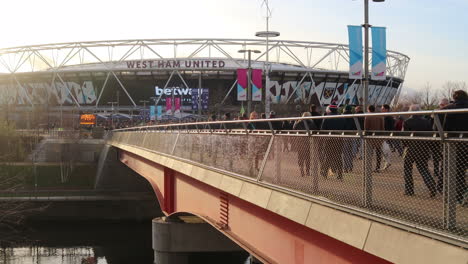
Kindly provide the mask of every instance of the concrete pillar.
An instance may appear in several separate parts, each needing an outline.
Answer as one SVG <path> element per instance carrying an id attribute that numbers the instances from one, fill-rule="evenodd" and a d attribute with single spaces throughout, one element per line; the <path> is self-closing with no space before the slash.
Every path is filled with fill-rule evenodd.
<path id="1" fill-rule="evenodd" d="M 256 256 L 250 255 L 249 260 L 249 264 L 261 264 L 263 263 L 256 258 L 254 257 Z"/>
<path id="2" fill-rule="evenodd" d="M 154 252 L 154 263 L 161 264 L 185 264 L 189 263 L 190 253 L 205 252 L 228 252 L 243 251 L 241 248 L 213 227 L 197 217 L 191 216 L 182 216 L 177 218 L 171 218 L 163 217 L 153 219 L 152 225 L 153 233 L 153 241 L 152 245 Z"/>

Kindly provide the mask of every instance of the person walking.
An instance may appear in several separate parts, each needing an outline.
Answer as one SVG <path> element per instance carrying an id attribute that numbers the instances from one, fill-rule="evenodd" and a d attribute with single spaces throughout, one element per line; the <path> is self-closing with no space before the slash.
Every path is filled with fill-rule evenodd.
<path id="1" fill-rule="evenodd" d="M 310 176 L 310 167 L 311 163 L 310 146 L 309 137 L 292 137 L 293 150 L 297 151 L 298 159 L 298 163 L 300 171 L 302 177 L 306 176 Z M 293 128 L 295 130 L 305 130 L 308 128 L 310 130 L 316 130 L 315 123 L 311 120 L 298 120 L 294 123 Z M 311 112 L 304 112 L 301 117 L 311 117 Z M 306 126 L 307 123 L 307 127 Z"/>
<path id="2" fill-rule="evenodd" d="M 267 123 L 269 122 L 256 122 L 254 125 L 256 129 L 261 130 L 269 130 L 270 128 L 269 124 Z M 261 119 L 267 119 L 265 113 L 261 113 L 260 118 Z"/>
<path id="3" fill-rule="evenodd" d="M 258 111 L 257 113 L 256 110 L 254 110 L 250 113 L 249 118 L 251 120 L 260 118 L 259 117 Z"/>
<path id="4" fill-rule="evenodd" d="M 343 161 L 342 157 L 343 151 L 343 141 L 339 138 L 331 137 L 329 138 L 323 138 L 324 142 L 323 147 L 324 151 L 323 160 L 321 164 L 321 173 L 322 177 L 327 178 L 329 169 L 341 180 L 343 175 Z M 323 119 L 321 130 L 345 130 L 345 123 L 344 119 L 340 118 L 335 118 L 331 119 Z M 326 110 L 327 115 L 338 115 L 338 107 L 335 105 L 329 105 Z"/>
<path id="5" fill-rule="evenodd" d="M 220 124 L 219 129 L 222 129 L 229 130 L 233 128 L 233 124 L 226 124 L 222 123 L 224 124 Z M 232 120 L 231 115 L 229 112 L 226 112 L 223 116 L 222 122 L 223 121 L 230 121 Z"/>
<path id="6" fill-rule="evenodd" d="M 410 196 L 414 195 L 414 182 L 412 172 L 414 162 L 418 170 L 421 175 L 426 186 L 430 192 L 430 197 L 434 197 L 436 193 L 435 182 L 430 173 L 428 167 L 428 162 L 430 153 L 429 148 L 429 144 L 420 144 L 421 142 L 410 140 L 404 142 L 407 148 L 406 156 L 404 154 L 404 170 L 405 190 L 404 194 Z M 403 131 L 431 131 L 432 127 L 430 121 L 419 115 L 413 115 L 403 123 Z M 409 111 L 420 111 L 419 105 L 414 104 L 410 106 Z"/>
<path id="7" fill-rule="evenodd" d="M 353 161 L 355 153 L 353 147 L 357 142 L 360 138 L 347 138 L 349 139 L 344 139 L 343 152 L 343 169 L 345 173 L 350 172 L 353 170 Z M 345 126 L 344 130 L 356 130 L 356 125 L 353 118 L 344 118 Z M 348 115 L 353 114 L 351 105 L 347 105 L 344 109 L 343 115 Z"/>
<path id="8" fill-rule="evenodd" d="M 310 111 L 311 116 L 321 116 L 321 115 L 317 110 L 317 106 L 315 104 L 311 104 L 309 108 L 309 113 Z M 317 119 L 313 120 L 317 128 L 320 128 L 321 126 L 321 124 L 323 120 L 321 119 Z"/>
<path id="9" fill-rule="evenodd" d="M 391 163 L 391 152 L 395 152 L 395 147 L 394 140 L 388 140 L 383 142 L 382 153 L 383 157 L 385 161 L 385 164 L 382 170 L 383 171 L 387 170 L 392 164 Z M 395 120 L 393 116 L 385 116 L 384 119 L 384 130 L 387 131 L 394 131 L 395 129 Z M 386 113 L 390 112 L 390 107 L 388 104 L 384 104 L 381 108 L 381 112 Z"/>
<path id="10" fill-rule="evenodd" d="M 271 122 L 273 129 L 273 130 L 278 131 L 282 129 L 282 122 L 280 121 L 271 121 Z M 270 113 L 270 117 L 268 118 L 273 119 L 277 118 L 276 113 L 277 112 L 271 111 Z"/>
<path id="11" fill-rule="evenodd" d="M 465 195 L 467 191 L 467 186 L 465 177 L 466 175 L 466 171 L 468 168 L 468 144 L 464 143 L 455 144 L 455 159 L 456 173 L 455 177 L 456 187 L 456 198 L 457 202 L 462 203 Z M 444 121 L 444 131 L 468 131 L 468 113 L 461 113 L 459 114 L 447 114 Z M 453 93 L 453 98 L 454 102 L 450 104 L 442 109 L 464 109 L 468 108 L 468 93 L 462 90 L 458 90 Z"/>
<path id="12" fill-rule="evenodd" d="M 362 108 L 363 107 L 359 105 L 355 107 L 355 114 L 364 114 L 364 112 Z M 359 117 L 358 119 L 360 126 L 361 129 L 364 129 L 364 117 Z"/>
<path id="13" fill-rule="evenodd" d="M 366 116 L 364 120 L 364 130 L 369 131 L 380 131 L 384 130 L 384 118 L 380 116 Z M 382 157 L 382 140 L 376 139 L 371 139 L 369 143 L 369 145 L 371 149 L 371 153 L 376 153 L 376 166 L 374 171 L 372 171 L 376 173 L 380 172 L 381 161 Z M 374 105 L 369 105 L 368 108 L 368 112 L 371 113 L 375 113 L 375 109 L 376 110 Z"/>

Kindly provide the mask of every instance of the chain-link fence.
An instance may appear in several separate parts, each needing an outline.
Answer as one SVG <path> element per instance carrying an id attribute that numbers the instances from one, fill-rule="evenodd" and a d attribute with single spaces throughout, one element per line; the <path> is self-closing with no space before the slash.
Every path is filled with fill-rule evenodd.
<path id="1" fill-rule="evenodd" d="M 189 124 L 170 126 L 176 129 L 168 129 L 164 126 L 139 128 L 134 128 L 129 131 L 114 131 L 110 140 L 114 142 L 137 146 L 250 178 L 261 183 L 265 183 L 300 192 L 313 198 L 347 207 L 411 227 L 437 234 L 466 243 L 468 234 L 468 198 L 466 183 L 466 172 L 468 168 L 468 132 L 444 133 L 437 131 L 416 132 L 380 131 L 364 131 L 359 129 L 350 131 L 289 130 L 253 130 L 249 123 L 234 125 L 230 124 L 224 126 Z M 271 122 L 263 128 L 273 128 Z M 358 123 L 358 117 L 350 116 Z"/>
<path id="2" fill-rule="evenodd" d="M 465 241 L 468 234 L 468 210 L 465 197 L 466 190 L 465 181 L 468 158 L 468 141 L 443 143 L 432 138 L 380 137 L 376 138 L 368 137 L 364 138 L 348 136 L 318 135 L 306 136 L 287 136 L 279 135 L 274 138 L 273 144 L 267 159 L 264 172 L 260 179 L 262 181 L 296 190 L 341 204 L 357 207 L 375 213 L 435 230 L 449 233 Z"/>

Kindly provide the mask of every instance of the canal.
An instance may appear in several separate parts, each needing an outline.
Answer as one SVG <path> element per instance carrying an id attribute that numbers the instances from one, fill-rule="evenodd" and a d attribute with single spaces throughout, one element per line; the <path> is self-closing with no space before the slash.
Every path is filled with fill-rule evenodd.
<path id="1" fill-rule="evenodd" d="M 31 223 L 24 226 L 20 229 L 10 230 L 4 230 L 0 232 L 0 264 L 103 264 L 153 264 L 152 236 L 151 223 L 128 222 L 124 223 L 94 222 L 76 223 L 67 221 L 63 222 Z M 235 253 L 191 254 L 189 258 L 190 263 L 226 263 L 239 264 L 248 263 L 248 255 L 245 251 Z"/>

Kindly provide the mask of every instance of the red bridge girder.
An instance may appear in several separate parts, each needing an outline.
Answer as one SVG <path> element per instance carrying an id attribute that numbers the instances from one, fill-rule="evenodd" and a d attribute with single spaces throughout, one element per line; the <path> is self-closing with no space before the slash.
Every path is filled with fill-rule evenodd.
<path id="1" fill-rule="evenodd" d="M 385 260 L 311 229 L 265 209 L 238 198 L 188 176 L 129 152 L 120 150 L 120 160 L 149 181 L 153 188 L 165 215 L 184 212 L 199 216 L 212 225 L 246 250 L 265 263 L 292 263 L 296 264 L 315 263 L 391 263 Z"/>

